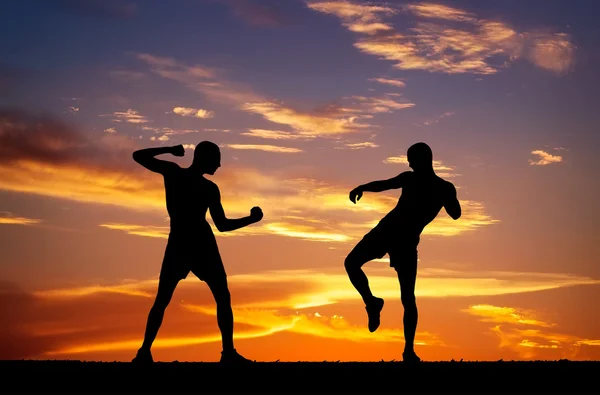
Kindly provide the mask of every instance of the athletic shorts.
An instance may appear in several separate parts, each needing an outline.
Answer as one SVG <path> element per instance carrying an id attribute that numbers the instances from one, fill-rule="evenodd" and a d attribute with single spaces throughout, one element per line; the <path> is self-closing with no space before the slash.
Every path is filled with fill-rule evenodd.
<path id="1" fill-rule="evenodd" d="M 216 240 L 213 234 L 204 234 L 200 235 L 191 233 L 180 233 L 170 232 L 160 273 L 160 278 L 167 278 L 175 280 L 182 280 L 186 278 L 190 272 L 197 276 L 200 280 L 205 281 L 217 278 L 227 277 Z"/>
<path id="2" fill-rule="evenodd" d="M 417 264 L 418 258 L 418 246 L 420 239 L 420 235 L 408 234 L 404 234 L 389 228 L 381 225 L 377 225 L 361 239 L 355 248 L 364 251 L 361 255 L 372 257 L 371 259 L 379 259 L 388 254 L 390 258 L 390 266 L 396 269 L 400 266 L 407 267 L 411 267 Z"/>

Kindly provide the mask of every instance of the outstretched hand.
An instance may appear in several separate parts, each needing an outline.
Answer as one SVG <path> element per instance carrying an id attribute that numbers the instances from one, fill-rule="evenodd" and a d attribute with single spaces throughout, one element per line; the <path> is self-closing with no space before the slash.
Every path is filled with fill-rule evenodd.
<path id="1" fill-rule="evenodd" d="M 174 146 L 172 148 L 172 155 L 180 157 L 183 157 L 185 154 L 185 150 L 183 146 L 184 145 L 178 144 L 180 145 Z"/>
<path id="2" fill-rule="evenodd" d="M 350 192 L 349 197 L 352 202 L 356 204 L 356 202 L 360 200 L 362 196 L 363 192 L 360 187 L 357 187 Z"/>
<path id="3" fill-rule="evenodd" d="M 254 221 L 255 222 L 259 222 L 263 217 L 263 213 L 260 207 L 255 206 L 255 207 L 252 208 L 250 212 L 250 216 Z"/>

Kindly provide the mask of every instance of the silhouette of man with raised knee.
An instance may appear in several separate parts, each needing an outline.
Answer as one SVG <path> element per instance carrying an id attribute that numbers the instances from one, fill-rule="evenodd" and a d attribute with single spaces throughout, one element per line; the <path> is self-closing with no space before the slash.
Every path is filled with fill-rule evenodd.
<path id="1" fill-rule="evenodd" d="M 193 162 L 188 168 L 182 168 L 176 163 L 157 159 L 155 156 L 168 153 L 181 157 L 185 155 L 183 145 L 142 149 L 133 153 L 133 159 L 147 169 L 163 175 L 166 195 L 166 205 L 170 220 L 170 231 L 160 274 L 157 295 L 149 314 L 143 343 L 132 362 L 153 363 L 151 347 L 161 325 L 165 311 L 180 280 L 185 279 L 190 271 L 209 286 L 216 303 L 217 319 L 222 339 L 221 363 L 252 362 L 239 354 L 234 347 L 233 340 L 234 321 L 226 274 L 214 234 L 205 217 L 208 209 L 216 227 L 220 232 L 232 231 L 260 221 L 264 215 L 259 207 L 252 207 L 249 216 L 236 219 L 227 218 L 221 203 L 220 191 L 217 185 L 204 177 L 204 173 L 213 175 L 220 166 L 221 156 L 219 148 L 216 144 L 204 140 L 195 147 Z"/>
<path id="2" fill-rule="evenodd" d="M 436 175 L 433 168 L 433 156 L 430 147 L 422 141 L 411 146 L 407 152 L 408 165 L 414 170 L 403 172 L 391 179 L 375 181 L 359 186 L 351 191 L 349 195 L 351 202 L 356 203 L 362 196 L 363 192 L 378 192 L 402 188 L 402 193 L 395 208 L 390 211 L 371 231 L 366 234 L 345 259 L 345 267 L 351 282 L 360 294 L 365 304 L 368 317 L 368 327 L 370 332 L 374 332 L 380 325 L 380 314 L 385 301 L 372 294 L 367 277 L 362 269 L 363 265 L 371 260 L 381 258 L 387 253 L 390 259 L 390 266 L 396 270 L 399 279 L 404 315 L 403 319 L 405 346 L 402 359 L 407 362 L 419 362 L 420 360 L 414 350 L 414 341 L 418 318 L 418 313 L 415 295 L 415 286 L 417 271 L 417 249 L 422 231 L 438 214 L 442 207 L 455 220 L 461 216 L 461 208 L 454 185 Z"/>

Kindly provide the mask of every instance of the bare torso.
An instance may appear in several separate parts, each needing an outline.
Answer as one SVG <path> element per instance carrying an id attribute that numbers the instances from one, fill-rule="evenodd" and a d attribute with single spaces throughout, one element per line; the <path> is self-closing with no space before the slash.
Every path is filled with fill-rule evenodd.
<path id="1" fill-rule="evenodd" d="M 393 232 L 415 236 L 420 235 L 424 228 L 435 219 L 447 200 L 449 191 L 452 184 L 433 174 L 420 175 L 413 172 L 406 172 L 402 188 L 402 193 L 395 208 L 390 211 L 379 223 L 381 226 L 390 227 Z"/>
<path id="2" fill-rule="evenodd" d="M 211 181 L 185 168 L 178 168 L 164 176 L 167 210 L 171 220 L 171 232 L 176 232 L 180 231 L 197 235 L 209 232 L 212 236 L 212 230 L 206 218 L 206 215 L 209 207 L 218 194 L 217 186 Z"/>

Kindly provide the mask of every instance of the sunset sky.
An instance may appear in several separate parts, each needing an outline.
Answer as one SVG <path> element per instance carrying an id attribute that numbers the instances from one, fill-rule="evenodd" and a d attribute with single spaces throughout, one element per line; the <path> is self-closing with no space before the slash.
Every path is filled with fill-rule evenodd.
<path id="1" fill-rule="evenodd" d="M 169 228 L 162 177 L 137 165 L 130 156 L 135 149 L 185 144 L 185 157 L 160 156 L 188 167 L 196 144 L 207 139 L 221 146 L 222 166 L 211 178 L 219 187 L 228 218 L 245 217 L 256 204 L 264 210 L 264 220 L 241 230 L 216 234 L 228 276 L 235 317 L 236 349 L 256 361 L 363 361 L 400 360 L 404 344 L 399 286 L 387 257 L 364 265 L 375 295 L 386 299 L 379 330 L 370 334 L 363 303 L 347 277 L 342 262 L 355 244 L 394 206 L 402 190 L 366 194 L 355 206 L 347 197 L 350 190 L 369 181 L 389 178 L 409 169 L 405 157 L 408 146 L 423 140 L 433 148 L 435 172 L 456 185 L 464 215 L 455 222 L 443 211 L 421 236 L 416 292 L 420 315 L 415 350 L 425 360 L 600 359 L 600 280 L 599 197 L 600 29 L 597 2 L 556 0 L 447 0 L 437 3 L 282 0 L 8 0 L 0 6 L 0 358 L 129 361 L 141 344 L 147 313 L 152 304 Z M 222 348 L 209 287 L 190 274 L 176 291 L 152 351 L 156 361 L 218 361 Z"/>

